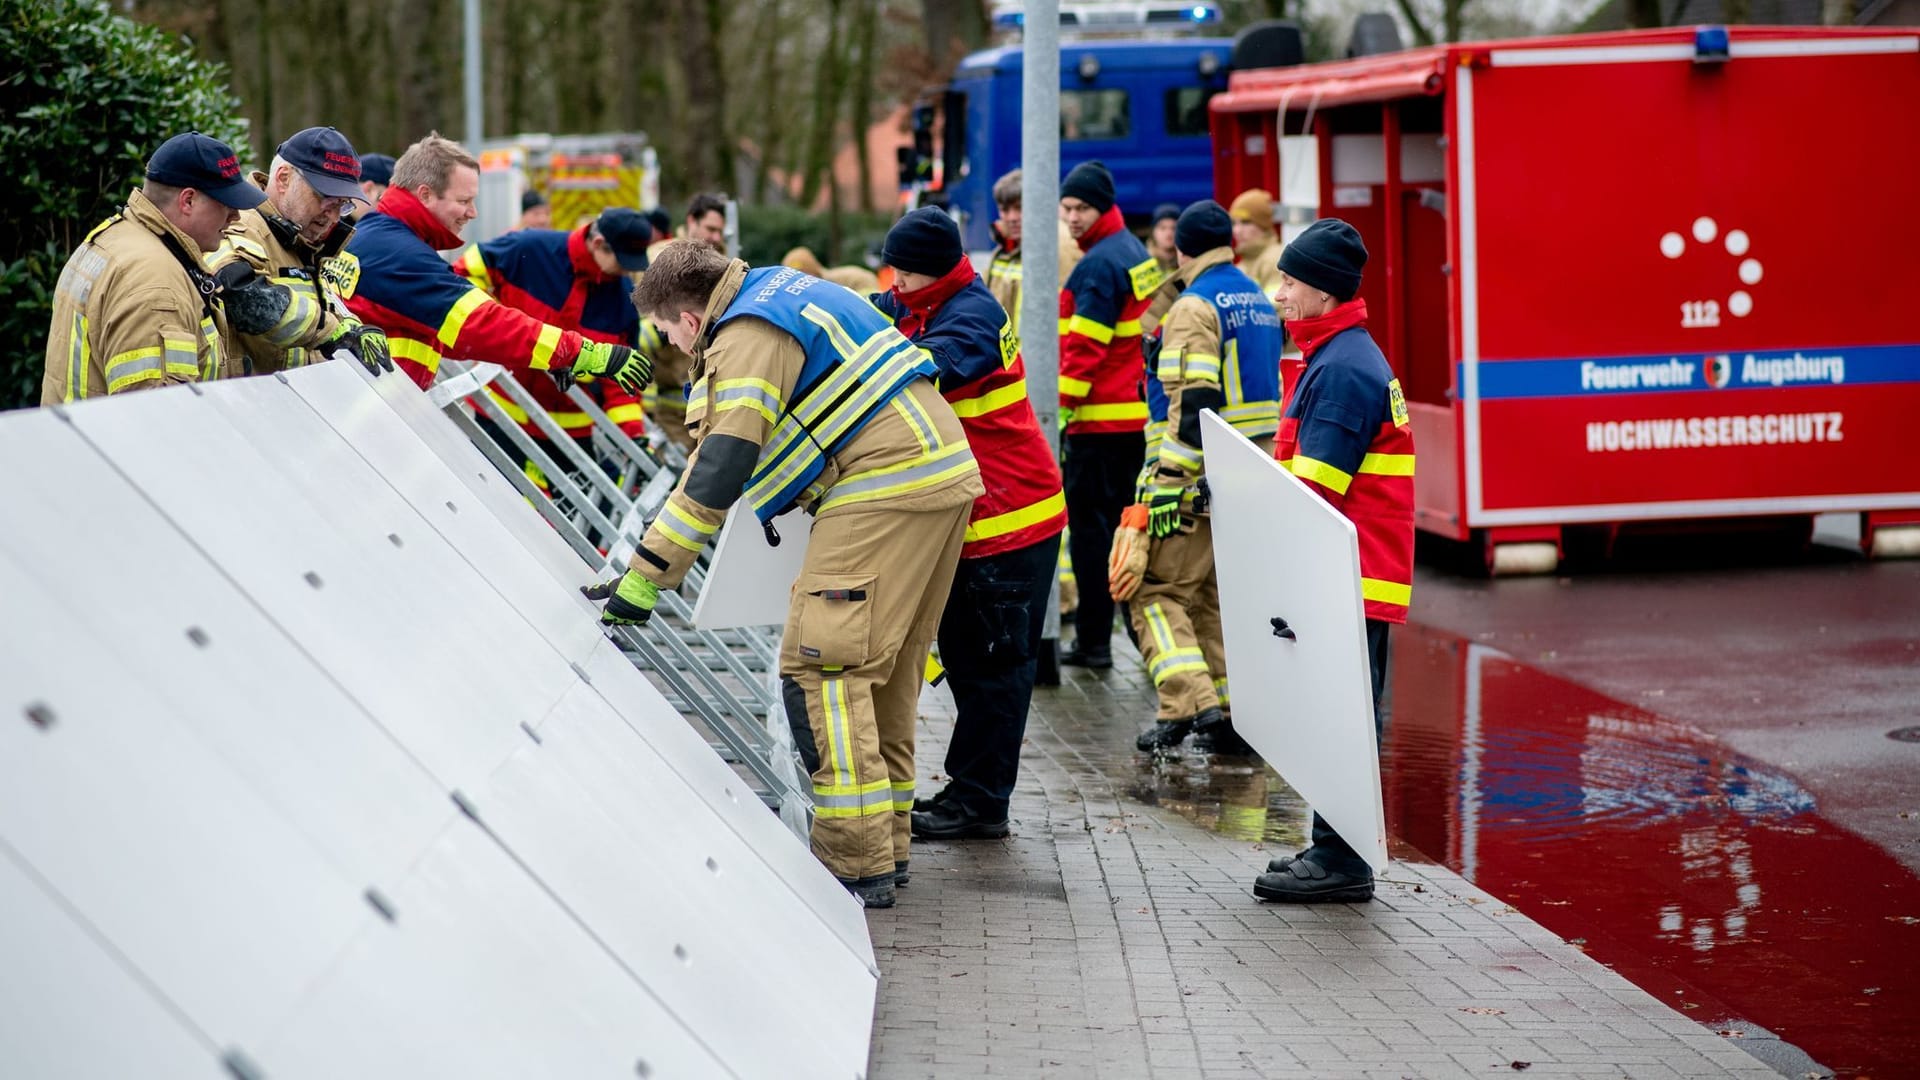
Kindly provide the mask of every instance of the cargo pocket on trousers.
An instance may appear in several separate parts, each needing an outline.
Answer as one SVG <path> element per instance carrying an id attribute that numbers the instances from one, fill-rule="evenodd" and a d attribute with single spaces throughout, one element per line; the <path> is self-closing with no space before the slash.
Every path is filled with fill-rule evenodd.
<path id="1" fill-rule="evenodd" d="M 872 613 L 874 577 L 870 575 L 817 574 L 803 577 L 798 584 L 800 608 L 795 628 L 795 648 L 801 662 L 822 667 L 854 668 L 866 663 L 871 654 Z"/>

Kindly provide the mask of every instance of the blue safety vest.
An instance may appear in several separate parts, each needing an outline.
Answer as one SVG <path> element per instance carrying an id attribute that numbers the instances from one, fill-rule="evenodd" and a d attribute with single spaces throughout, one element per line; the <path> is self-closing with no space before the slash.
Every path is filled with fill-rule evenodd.
<path id="1" fill-rule="evenodd" d="M 847 289 L 783 266 L 749 270 L 735 299 L 715 321 L 714 331 L 743 316 L 766 320 L 801 342 L 806 358 L 791 400 L 785 403 L 743 494 L 763 524 L 791 507 L 825 469 L 828 459 L 856 435 L 887 402 L 919 378 L 934 378 L 939 370 L 929 354 L 906 338 L 869 302 Z M 705 393 L 704 379 L 691 393 L 696 398 Z"/>
<path id="2" fill-rule="evenodd" d="M 1231 263 L 1221 263 L 1201 273 L 1190 285 L 1185 294 L 1200 296 L 1213 306 L 1221 329 L 1220 384 L 1227 403 L 1219 412 L 1222 418 L 1251 440 L 1275 436 L 1280 416 L 1280 384 L 1279 365 L 1283 338 L 1280 320 L 1273 304 L 1251 277 Z M 1164 421 L 1167 413 L 1163 393 L 1157 407 L 1149 400 L 1154 417 Z M 1149 379 L 1150 389 L 1159 387 L 1159 379 Z"/>

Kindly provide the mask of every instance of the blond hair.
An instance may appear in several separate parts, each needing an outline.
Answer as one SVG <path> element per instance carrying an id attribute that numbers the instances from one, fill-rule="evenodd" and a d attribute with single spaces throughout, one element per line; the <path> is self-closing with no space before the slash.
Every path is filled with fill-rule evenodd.
<path id="1" fill-rule="evenodd" d="M 453 171 L 460 166 L 478 170 L 478 160 L 461 145 L 440 135 L 435 131 L 410 146 L 395 163 L 390 185 L 410 191 L 422 185 L 426 186 L 436 195 L 443 195 L 447 189 Z"/>

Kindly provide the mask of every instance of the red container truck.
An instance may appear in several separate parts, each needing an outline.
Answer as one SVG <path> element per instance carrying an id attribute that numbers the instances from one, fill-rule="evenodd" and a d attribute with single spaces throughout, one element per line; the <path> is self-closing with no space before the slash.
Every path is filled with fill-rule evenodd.
<path id="1" fill-rule="evenodd" d="M 1251 186 L 1278 192 L 1284 236 L 1319 216 L 1340 216 L 1359 228 L 1372 255 L 1363 287 L 1374 334 L 1401 378 L 1416 425 L 1418 520 L 1423 530 L 1482 545 L 1491 568 L 1551 569 L 1571 528 L 1610 539 L 1631 522 L 1810 522 L 1818 512 L 1859 513 L 1863 549 L 1881 555 L 1920 551 L 1920 458 L 1905 433 L 1920 424 L 1920 33 L 1910 30 L 1697 27 L 1437 46 L 1347 61 L 1236 73 L 1210 104 L 1217 196 L 1223 203 Z"/>

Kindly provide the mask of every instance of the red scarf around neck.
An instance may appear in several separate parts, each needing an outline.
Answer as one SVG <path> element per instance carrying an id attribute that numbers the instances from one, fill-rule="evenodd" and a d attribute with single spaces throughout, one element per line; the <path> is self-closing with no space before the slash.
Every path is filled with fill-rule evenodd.
<path id="1" fill-rule="evenodd" d="M 459 247 L 463 242 L 457 233 L 451 231 L 411 192 L 396 186 L 389 186 L 376 206 L 376 211 L 393 216 L 436 250 L 443 251 Z"/>
<path id="2" fill-rule="evenodd" d="M 1348 329 L 1366 325 L 1367 311 L 1364 299 L 1356 299 L 1341 304 L 1317 318 L 1285 321 L 1286 332 L 1300 347 L 1305 358 L 1310 360 L 1315 352 L 1336 334 Z"/>
<path id="3" fill-rule="evenodd" d="M 909 292 L 901 291 L 896 284 L 891 291 L 895 299 L 908 308 L 908 313 L 899 320 L 898 329 L 909 338 L 916 336 L 932 318 L 940 306 L 977 279 L 977 273 L 969 260 L 963 257 L 955 267 L 933 283 L 923 288 Z"/>

